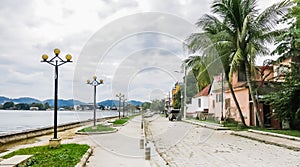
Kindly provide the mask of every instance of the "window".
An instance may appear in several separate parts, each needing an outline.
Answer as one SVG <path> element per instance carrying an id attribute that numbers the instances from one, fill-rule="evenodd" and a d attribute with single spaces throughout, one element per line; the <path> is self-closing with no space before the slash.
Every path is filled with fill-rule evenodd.
<path id="1" fill-rule="evenodd" d="M 198 101 L 198 107 L 201 107 L 201 98 L 199 98 Z"/>
<path id="2" fill-rule="evenodd" d="M 223 101 L 222 100 L 222 94 L 216 94 L 216 101 L 215 99 L 216 103 Z"/>
<path id="3" fill-rule="evenodd" d="M 219 94 L 219 102 L 222 102 L 223 99 L 222 94 Z"/>
<path id="4" fill-rule="evenodd" d="M 215 100 L 213 100 L 213 108 L 215 108 Z"/>

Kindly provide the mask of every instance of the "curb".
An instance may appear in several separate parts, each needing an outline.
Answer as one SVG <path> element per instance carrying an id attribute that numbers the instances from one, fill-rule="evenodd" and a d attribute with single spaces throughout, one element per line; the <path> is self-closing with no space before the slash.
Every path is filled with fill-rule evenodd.
<path id="1" fill-rule="evenodd" d="M 291 145 L 282 144 L 266 140 L 254 137 L 247 135 L 242 134 L 234 132 L 229 133 L 232 135 L 233 135 L 246 138 L 253 140 L 254 140 L 268 144 L 275 145 L 281 147 L 282 147 L 296 151 L 300 151 L 300 147 L 290 146 Z"/>
<path id="2" fill-rule="evenodd" d="M 300 141 L 300 138 L 298 137 L 291 136 L 287 135 L 274 133 L 270 132 L 259 131 L 259 130 L 248 129 L 249 132 L 261 134 L 266 135 L 268 135 L 281 138 L 287 139 L 291 140 Z"/>
<path id="3" fill-rule="evenodd" d="M 108 131 L 96 132 L 75 132 L 75 134 L 84 135 L 88 135 L 101 134 L 105 134 L 114 133 L 118 131 L 118 129 L 116 129 L 112 131 Z"/>
<path id="4" fill-rule="evenodd" d="M 193 124 L 201 126 L 207 128 L 215 130 L 229 130 L 229 128 L 221 126 L 217 126 L 211 125 L 204 123 L 198 122 L 187 120 L 181 120 L 184 122 Z"/>
<path id="5" fill-rule="evenodd" d="M 77 163 L 75 167 L 84 167 L 86 165 L 87 161 L 92 154 L 93 153 L 93 149 L 91 148 L 89 148 L 85 154 L 84 154 L 79 163 Z"/>

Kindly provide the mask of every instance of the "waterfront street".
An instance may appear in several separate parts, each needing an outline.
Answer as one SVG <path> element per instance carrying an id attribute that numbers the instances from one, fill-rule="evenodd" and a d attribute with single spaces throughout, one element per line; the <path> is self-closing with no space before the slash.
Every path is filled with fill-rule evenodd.
<path id="1" fill-rule="evenodd" d="M 158 151 L 169 165 L 174 167 L 193 166 L 254 166 L 300 166 L 300 160 L 299 162 L 300 153 L 299 151 L 295 151 L 285 148 L 256 141 L 237 136 L 231 135 L 229 131 L 217 131 L 182 122 L 172 122 L 161 116 L 154 116 L 156 117 L 146 119 L 148 122 L 148 130 L 151 135 L 149 139 L 154 142 Z"/>
<path id="2" fill-rule="evenodd" d="M 93 149 L 93 153 L 87 162 L 87 166 L 91 167 L 102 166 L 145 166 L 162 167 L 169 166 L 173 167 L 196 166 L 272 166 L 300 166 L 300 151 L 294 151 L 286 148 L 268 144 L 233 135 L 231 135 L 231 131 L 218 131 L 179 121 L 170 122 L 167 118 L 156 115 L 146 118 L 146 122 L 144 126 L 146 128 L 148 143 L 145 145 L 151 148 L 151 161 L 145 160 L 145 149 L 139 149 L 139 140 L 144 136 L 141 127 L 141 116 L 138 116 L 129 121 L 125 126 L 118 127 L 118 132 L 109 134 L 81 135 L 74 134 L 79 128 L 71 129 L 63 132 L 59 132 L 58 136 L 62 138 L 62 143 L 70 143 L 89 144 Z M 4 148 L 9 152 L 1 152 L 0 157 L 11 151 L 26 147 L 48 144 L 48 140 L 52 137 L 52 134 L 43 136 L 15 143 L 9 144 Z M 155 142 L 156 149 L 152 142 Z"/>

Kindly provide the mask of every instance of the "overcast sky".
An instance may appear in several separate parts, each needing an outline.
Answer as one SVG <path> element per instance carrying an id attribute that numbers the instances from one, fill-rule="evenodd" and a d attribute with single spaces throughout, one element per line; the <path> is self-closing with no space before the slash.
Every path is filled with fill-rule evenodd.
<path id="1" fill-rule="evenodd" d="M 73 63 L 68 63 L 59 67 L 59 98 L 66 99 L 73 98 L 87 102 L 92 101 L 93 88 L 85 83 L 95 75 L 104 80 L 104 84 L 97 87 L 97 101 L 108 99 L 116 99 L 115 95 L 120 92 L 126 95 L 126 98 L 145 101 L 166 96 L 176 81 L 182 81 L 182 74 L 174 71 L 181 71 L 181 61 L 188 55 L 183 48 L 182 43 L 190 33 L 195 31 L 194 23 L 205 13 L 210 12 L 209 7 L 212 0 L 90 0 L 7 0 L 0 0 L 0 68 L 2 81 L 0 83 L 0 96 L 6 96 L 11 98 L 24 97 L 33 97 L 42 100 L 53 98 L 53 76 L 54 68 L 46 63 L 41 63 L 41 55 L 45 53 L 52 57 L 54 48 L 60 48 L 63 59 L 69 52 L 73 57 Z M 263 8 L 279 0 L 259 0 L 259 7 Z"/>

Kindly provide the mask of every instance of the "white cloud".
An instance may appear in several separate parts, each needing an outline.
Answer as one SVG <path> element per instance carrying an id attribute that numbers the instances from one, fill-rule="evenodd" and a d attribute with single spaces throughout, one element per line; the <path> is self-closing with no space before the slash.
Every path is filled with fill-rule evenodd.
<path id="1" fill-rule="evenodd" d="M 92 101 L 92 89 L 84 82 L 95 74 L 104 80 L 105 84 L 98 87 L 99 91 L 98 100 L 108 99 L 114 97 L 116 91 L 124 91 L 133 99 L 147 100 L 162 90 L 166 95 L 176 81 L 183 77 L 172 72 L 180 68 L 180 60 L 186 56 L 180 43 L 193 31 L 193 24 L 205 13 L 209 12 L 210 0 L 199 1 L 195 0 L 132 0 L 128 1 L 116 0 L 92 0 L 88 1 L 76 0 L 29 0 L 25 1 L 19 0 L 1 0 L 0 5 L 0 51 L 0 69 L 3 80 L 0 84 L 0 95 L 11 97 L 30 96 L 44 100 L 53 96 L 53 67 L 45 63 L 40 63 L 41 55 L 45 53 L 52 57 L 54 48 L 60 48 L 62 58 L 68 53 L 73 54 L 73 62 L 61 66 L 59 70 L 59 97 L 67 99 L 74 97 L 86 101 Z M 277 0 L 272 0 L 265 3 L 271 4 Z M 266 1 L 259 1 L 261 7 Z"/>

